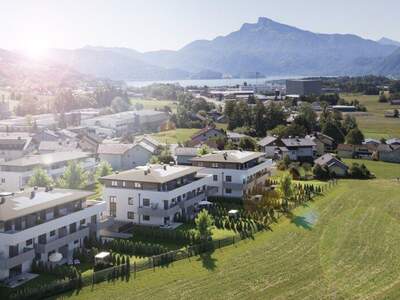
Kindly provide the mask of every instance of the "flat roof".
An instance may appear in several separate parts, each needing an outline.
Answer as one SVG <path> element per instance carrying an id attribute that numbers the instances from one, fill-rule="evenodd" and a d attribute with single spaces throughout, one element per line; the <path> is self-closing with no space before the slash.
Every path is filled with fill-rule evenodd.
<path id="1" fill-rule="evenodd" d="M 228 150 L 226 151 L 219 151 L 199 157 L 191 159 L 192 162 L 210 162 L 233 163 L 245 163 L 252 160 L 256 159 L 265 155 L 265 153 L 259 152 L 244 151 L 236 150 Z"/>
<path id="2" fill-rule="evenodd" d="M 82 190 L 60 189 L 53 189 L 50 191 L 46 192 L 44 188 L 39 188 L 35 191 L 33 187 L 20 192 L 12 193 L 11 196 L 5 196 L 5 202 L 0 205 L 0 221 L 5 221 L 13 219 L 56 206 L 76 200 L 86 198 L 95 194 L 96 193 Z M 31 192 L 34 191 L 35 193 L 33 198 L 31 198 Z"/>
<path id="3" fill-rule="evenodd" d="M 21 158 L 0 163 L 0 166 L 14 166 L 21 167 L 26 166 L 45 165 L 49 165 L 55 163 L 73 160 L 90 157 L 91 155 L 90 153 L 78 151 L 65 151 L 63 152 L 59 152 L 49 153 L 37 155 L 28 155 Z"/>
<path id="4" fill-rule="evenodd" d="M 177 179 L 190 174 L 196 173 L 203 168 L 190 166 L 186 166 L 176 165 L 172 166 L 168 165 L 151 165 L 138 167 L 134 169 L 129 170 L 117 173 L 107 176 L 100 178 L 103 180 L 118 180 L 139 182 L 156 183 L 160 183 L 160 184 L 168 182 L 172 180 Z"/>

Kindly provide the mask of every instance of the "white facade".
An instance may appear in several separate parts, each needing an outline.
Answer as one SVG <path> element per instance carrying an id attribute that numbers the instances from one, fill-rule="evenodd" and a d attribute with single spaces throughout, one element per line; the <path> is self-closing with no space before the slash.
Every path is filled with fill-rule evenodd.
<path id="1" fill-rule="evenodd" d="M 48 262 L 48 256 L 55 252 L 62 253 L 63 259 L 58 263 L 66 263 L 72 260 L 73 249 L 83 246 L 83 239 L 91 234 L 97 234 L 106 206 L 104 201 L 85 201 L 88 192 L 59 189 L 47 192 L 41 189 L 36 191 L 33 199 L 23 195 L 29 192 L 17 193 L 11 197 L 19 199 L 22 206 L 25 201 L 38 201 L 31 207 L 26 206 L 27 214 L 17 215 L 11 219 L 4 220 L 4 215 L 11 215 L 3 211 L 0 223 L 0 280 L 8 278 L 29 271 L 31 267 L 33 259 Z M 60 197 L 69 197 L 67 202 L 59 204 Z M 44 203 L 49 203 L 44 210 Z M 0 204 L 0 210 L 2 206 L 8 204 Z"/>
<path id="2" fill-rule="evenodd" d="M 239 198 L 243 197 L 245 191 L 250 187 L 257 182 L 262 182 L 266 177 L 270 176 L 273 165 L 272 160 L 268 160 L 248 169 L 239 170 L 235 169 L 221 168 L 205 168 L 203 172 L 212 175 L 211 180 L 210 186 L 217 188 L 216 196 L 228 197 L 235 198 Z"/>
<path id="3" fill-rule="evenodd" d="M 65 172 L 68 165 L 69 160 L 65 160 L 63 161 L 57 161 L 35 165 L 25 166 L 17 168 L 8 166 L 12 161 L 6 163 L 0 164 L 0 191 L 17 191 L 22 188 L 26 187 L 30 179 L 34 173 L 36 168 L 39 167 L 43 169 L 55 180 L 59 179 Z M 77 160 L 82 168 L 89 173 L 94 173 L 97 165 L 96 161 L 94 157 L 87 156 L 82 152 L 81 158 L 70 159 L 73 160 Z M 57 153 L 52 153 L 40 155 L 45 157 L 52 154 L 59 155 L 61 152 Z M 30 158 L 27 155 L 26 158 Z"/>

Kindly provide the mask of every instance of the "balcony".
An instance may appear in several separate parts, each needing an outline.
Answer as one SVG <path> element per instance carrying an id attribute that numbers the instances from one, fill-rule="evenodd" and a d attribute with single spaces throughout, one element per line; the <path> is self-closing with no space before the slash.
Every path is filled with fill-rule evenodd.
<path id="1" fill-rule="evenodd" d="M 108 228 L 109 227 L 114 223 L 114 218 L 112 217 L 108 217 L 101 219 L 96 222 L 98 223 L 89 223 L 88 226 L 89 227 L 91 231 L 97 231 Z"/>
<path id="2" fill-rule="evenodd" d="M 56 250 L 61 247 L 69 243 L 79 239 L 82 239 L 89 235 L 89 227 L 84 227 L 79 229 L 75 232 L 71 234 L 67 234 L 67 235 L 52 241 L 50 241 L 44 244 L 36 244 L 35 247 L 36 251 L 40 253 L 46 253 L 53 250 Z"/>
<path id="3" fill-rule="evenodd" d="M 179 202 L 179 207 L 182 209 L 186 209 L 191 206 L 193 206 L 201 201 L 206 199 L 206 193 L 203 192 L 189 199 Z"/>
<path id="4" fill-rule="evenodd" d="M 171 206 L 167 209 L 165 209 L 162 207 L 155 206 L 151 207 L 139 207 L 138 210 L 138 214 L 145 215 L 147 215 L 157 217 L 167 217 L 173 215 L 178 212 L 180 212 L 181 209 L 178 204 Z"/>
<path id="5" fill-rule="evenodd" d="M 0 258 L 0 269 L 9 269 L 21 264 L 27 261 L 31 261 L 34 259 L 35 255 L 35 250 L 32 248 L 25 248 L 24 251 L 17 255 L 13 257 L 9 258 L 3 258 L 5 257 Z"/>

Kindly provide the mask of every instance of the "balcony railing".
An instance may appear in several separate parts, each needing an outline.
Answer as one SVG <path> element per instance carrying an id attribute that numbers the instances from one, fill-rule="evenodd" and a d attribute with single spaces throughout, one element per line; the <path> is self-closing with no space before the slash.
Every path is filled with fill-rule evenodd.
<path id="1" fill-rule="evenodd" d="M 40 243 L 35 245 L 35 248 L 37 252 L 42 253 L 46 253 L 50 251 L 55 250 L 67 244 L 76 240 L 82 239 L 89 235 L 89 227 L 83 227 L 73 233 L 69 234 L 65 236 L 52 241 L 48 241 L 47 243 L 41 244 Z"/>
<path id="2" fill-rule="evenodd" d="M 9 269 L 21 264 L 27 261 L 31 261 L 34 259 L 35 255 L 35 250 L 32 248 L 25 248 L 24 251 L 15 256 L 10 258 L 6 258 L 4 257 L 0 258 L 0 269 Z"/>

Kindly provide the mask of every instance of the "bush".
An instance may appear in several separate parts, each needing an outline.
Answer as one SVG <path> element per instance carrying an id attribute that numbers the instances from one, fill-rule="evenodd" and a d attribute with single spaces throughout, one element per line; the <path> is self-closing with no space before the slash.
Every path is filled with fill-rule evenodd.
<path id="1" fill-rule="evenodd" d="M 350 168 L 349 171 L 349 176 L 350 178 L 359 179 L 369 179 L 374 177 L 372 173 L 370 172 L 364 164 L 359 165 L 358 163 L 353 163 Z"/>

